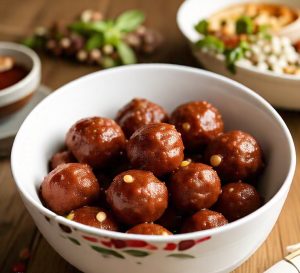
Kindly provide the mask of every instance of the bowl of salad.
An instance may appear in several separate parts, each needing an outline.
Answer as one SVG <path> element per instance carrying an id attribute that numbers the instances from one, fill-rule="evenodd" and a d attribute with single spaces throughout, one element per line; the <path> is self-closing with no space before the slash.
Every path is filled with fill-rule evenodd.
<path id="1" fill-rule="evenodd" d="M 248 86 L 266 99 L 275 107 L 293 110 L 300 110 L 300 2 L 296 0 L 277 1 L 273 0 L 267 0 L 263 2 L 249 2 L 245 0 L 214 0 L 208 1 L 186 0 L 178 10 L 177 22 L 181 31 L 190 43 L 193 53 L 203 67 L 211 71 L 224 75 Z"/>

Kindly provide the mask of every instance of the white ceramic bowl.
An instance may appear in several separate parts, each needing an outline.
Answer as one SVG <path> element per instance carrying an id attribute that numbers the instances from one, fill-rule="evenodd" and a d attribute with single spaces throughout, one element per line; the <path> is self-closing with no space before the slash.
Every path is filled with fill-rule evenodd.
<path id="1" fill-rule="evenodd" d="M 300 110 L 300 76 L 298 76 L 279 74 L 269 71 L 261 71 L 254 67 L 244 67 L 240 65 L 237 65 L 237 73 L 234 75 L 227 70 L 223 61 L 216 58 L 196 48 L 192 45 L 202 37 L 194 30 L 194 26 L 202 19 L 208 18 L 210 15 L 227 6 L 239 3 L 248 3 L 248 0 L 212 0 L 208 1 L 188 0 L 183 2 L 177 13 L 177 23 L 181 31 L 191 45 L 194 54 L 198 60 L 205 68 L 209 70 L 233 79 L 249 87 L 269 101 L 273 106 L 287 109 Z M 264 3 L 279 3 L 295 7 L 300 8 L 300 1 L 296 0 L 265 0 Z"/>
<path id="2" fill-rule="evenodd" d="M 151 273 L 155 272 L 172 273 L 193 273 L 191 272 L 220 273 L 230 272 L 248 258 L 265 240 L 275 223 L 288 193 L 295 170 L 295 152 L 292 138 L 284 122 L 274 109 L 262 98 L 247 88 L 233 81 L 210 72 L 181 66 L 157 64 L 127 66 L 91 74 L 67 84 L 49 96 L 34 109 L 22 125 L 15 139 L 11 157 L 12 171 L 19 191 L 26 207 L 43 235 L 58 253 L 77 268 L 88 273 L 126 272 Z M 160 104 L 170 111 L 178 105 L 191 100 L 207 100 L 216 105 L 223 115 L 227 130 L 238 128 L 251 133 L 259 140 L 265 153 L 267 166 L 261 181 L 260 191 L 266 200 L 266 204 L 250 215 L 220 228 L 198 232 L 171 236 L 150 236 L 121 233 L 101 230 L 76 223 L 55 214 L 43 206 L 38 195 L 38 189 L 47 171 L 49 158 L 62 145 L 66 132 L 73 123 L 81 118 L 96 115 L 115 118 L 117 110 L 134 97 L 144 97 Z"/>
<path id="3" fill-rule="evenodd" d="M 32 50 L 22 45 L 14 43 L 8 42 L 0 42 L 0 56 L 10 56 L 15 59 L 17 64 L 21 64 L 22 65 L 29 70 L 28 75 L 20 81 L 15 84 L 4 89 L 0 91 L 0 116 L 4 116 L 13 112 L 19 109 L 26 104 L 36 90 L 40 83 L 41 73 L 41 67 L 40 60 L 36 53 Z"/>

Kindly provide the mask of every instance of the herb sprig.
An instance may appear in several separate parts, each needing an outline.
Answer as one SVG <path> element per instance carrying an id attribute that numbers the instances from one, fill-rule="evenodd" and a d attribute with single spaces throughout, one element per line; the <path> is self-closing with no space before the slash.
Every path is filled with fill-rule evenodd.
<path id="1" fill-rule="evenodd" d="M 57 56 L 76 57 L 77 61 L 92 63 L 98 63 L 104 67 L 109 67 L 124 64 L 132 64 L 137 62 L 136 52 L 140 52 L 151 53 L 160 43 L 160 37 L 156 31 L 149 30 L 142 25 L 145 21 L 145 17 L 144 13 L 138 10 L 130 10 L 123 13 L 113 20 L 103 20 L 103 15 L 99 16 L 99 12 L 95 15 L 99 18 L 95 20 L 91 19 L 96 11 L 87 10 L 82 13 L 80 17 L 62 29 L 55 24 L 49 29 L 44 28 L 44 34 L 36 33 L 34 35 L 23 40 L 22 43 L 36 50 L 45 50 Z M 88 11 L 92 14 L 87 14 Z"/>

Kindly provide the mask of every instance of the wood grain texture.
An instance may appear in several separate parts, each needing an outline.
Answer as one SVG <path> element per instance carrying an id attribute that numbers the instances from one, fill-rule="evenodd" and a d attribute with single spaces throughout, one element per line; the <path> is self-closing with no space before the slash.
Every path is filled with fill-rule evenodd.
<path id="1" fill-rule="evenodd" d="M 117 15 L 126 9 L 135 8 L 143 10 L 147 16 L 147 24 L 161 32 L 164 37 L 164 43 L 159 51 L 151 57 L 144 58 L 143 62 L 151 62 L 172 63 L 197 66 L 183 37 L 176 26 L 176 12 L 182 1 L 178 0 L 149 1 L 145 0 L 100 0 L 96 1 L 90 0 L 81 1 L 77 0 L 72 1 L 62 0 L 58 1 L 36 0 L 0 0 L 0 40 L 7 40 L 14 41 L 31 32 L 35 26 L 48 25 L 57 17 L 64 21 L 68 21 L 82 10 L 86 8 L 93 8 L 101 10 L 108 17 Z M 9 272 L 13 263 L 18 260 L 19 253 L 23 247 L 30 247 L 32 256 L 28 268 L 27 273 L 51 273 L 55 272 L 78 273 L 76 269 L 63 260 L 49 245 L 38 232 L 31 218 L 25 209 L 15 187 L 11 173 L 9 159 L 1 159 L 0 164 L 0 272 Z M 237 269 L 233 273 L 260 273 L 284 256 L 286 246 L 300 241 L 300 166 L 297 162 L 297 170 L 289 196 L 278 221 L 272 232 L 266 241 L 249 260 Z M 97 67 L 81 66 L 62 60 L 41 56 L 43 69 L 42 76 L 43 83 L 54 89 L 74 79 L 97 70 Z M 280 112 L 292 132 L 297 151 L 300 152 L 300 113 L 294 112 Z"/>

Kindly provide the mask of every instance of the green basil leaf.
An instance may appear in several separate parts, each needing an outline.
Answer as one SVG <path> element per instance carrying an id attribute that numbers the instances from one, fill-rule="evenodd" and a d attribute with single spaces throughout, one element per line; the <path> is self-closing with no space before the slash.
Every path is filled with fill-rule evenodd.
<path id="1" fill-rule="evenodd" d="M 223 53 L 225 48 L 224 42 L 216 37 L 214 36 L 209 35 L 205 37 L 197 42 L 196 41 L 196 46 L 202 48 L 206 48 L 215 50 L 220 53 Z"/>
<path id="2" fill-rule="evenodd" d="M 35 41 L 34 37 L 28 37 L 21 41 L 22 44 L 28 46 L 26 47 L 34 48 L 35 46 Z"/>
<path id="3" fill-rule="evenodd" d="M 133 64 L 137 62 L 136 57 L 134 52 L 126 43 L 122 42 L 120 42 L 117 46 L 117 51 L 123 64 Z"/>
<path id="4" fill-rule="evenodd" d="M 121 14 L 116 20 L 115 27 L 121 31 L 124 32 L 131 32 L 133 31 L 140 25 L 144 22 L 145 18 L 144 14 L 140 11 L 136 10 L 130 10 Z"/>
<path id="5" fill-rule="evenodd" d="M 108 24 L 104 21 L 96 21 L 98 22 L 93 22 L 89 23 L 90 25 L 91 30 L 99 32 L 105 32 L 108 26 Z"/>
<path id="6" fill-rule="evenodd" d="M 45 38 L 37 36 L 30 36 L 32 37 L 25 38 L 25 39 L 21 41 L 21 43 L 28 47 L 32 48 L 33 49 L 40 49 L 44 47 L 46 41 Z"/>
<path id="7" fill-rule="evenodd" d="M 120 43 L 121 39 L 121 35 L 122 36 L 120 32 L 117 28 L 113 27 L 109 27 L 104 33 L 104 40 L 105 44 L 110 44 L 116 46 Z"/>
<path id="8" fill-rule="evenodd" d="M 106 56 L 105 55 L 102 59 L 101 64 L 103 67 L 104 68 L 111 68 L 117 66 L 118 64 L 113 58 Z"/>
<path id="9" fill-rule="evenodd" d="M 21 41 L 22 44 L 28 46 L 26 47 L 35 48 L 36 46 L 36 39 L 33 35 L 32 37 L 25 38 L 25 39 Z"/>
<path id="10" fill-rule="evenodd" d="M 103 21 L 93 22 L 85 22 L 80 21 L 70 24 L 69 27 L 70 29 L 81 34 L 88 34 L 91 32 L 97 32 L 102 33 L 106 31 L 107 27 L 107 23 Z"/>
<path id="11" fill-rule="evenodd" d="M 239 34 L 253 34 L 254 32 L 255 26 L 253 20 L 248 16 L 243 16 L 239 18 L 236 23 L 236 33 Z"/>
<path id="12" fill-rule="evenodd" d="M 99 48 L 103 45 L 103 37 L 102 35 L 97 33 L 97 34 L 92 35 L 87 41 L 85 47 L 87 51 L 91 51 L 92 49 Z"/>
<path id="13" fill-rule="evenodd" d="M 196 25 L 195 26 L 195 30 L 199 33 L 205 35 L 209 34 L 208 33 L 208 30 L 209 24 L 207 20 L 202 20 Z"/>
<path id="14" fill-rule="evenodd" d="M 225 58 L 226 66 L 229 71 L 234 74 L 236 73 L 236 62 L 239 60 L 244 57 L 244 52 L 242 48 L 240 47 L 236 47 L 238 48 L 233 48 L 235 49 L 225 51 Z"/>

